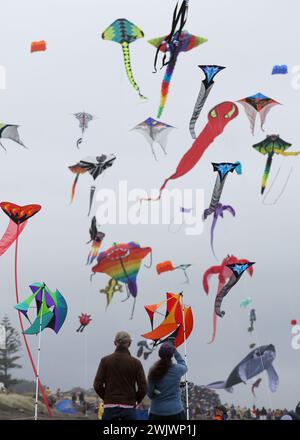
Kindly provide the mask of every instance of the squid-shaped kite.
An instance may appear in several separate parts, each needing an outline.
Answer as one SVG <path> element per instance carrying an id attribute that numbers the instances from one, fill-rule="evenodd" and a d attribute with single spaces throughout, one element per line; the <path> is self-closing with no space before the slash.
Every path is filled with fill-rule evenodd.
<path id="1" fill-rule="evenodd" d="M 193 169 L 193 168 L 198 162 L 208 147 L 215 139 L 218 136 L 222 133 L 227 124 L 235 118 L 238 114 L 238 109 L 235 103 L 228 101 L 216 105 L 210 112 L 209 111 L 207 124 L 189 149 L 184 155 L 180 161 L 174 173 L 166 179 L 160 189 L 158 197 L 154 199 L 149 198 L 145 200 L 160 200 L 162 192 L 165 188 L 170 180 L 174 180 L 186 174 Z"/>
<path id="2" fill-rule="evenodd" d="M 209 215 L 213 214 L 213 219 L 211 227 L 211 248 L 214 255 L 216 257 L 214 250 L 213 240 L 214 238 L 214 230 L 219 216 L 223 218 L 224 211 L 230 212 L 235 217 L 235 211 L 233 207 L 229 205 L 223 205 L 219 203 L 225 182 L 225 181 L 230 171 L 232 174 L 234 171 L 238 174 L 242 174 L 242 167 L 240 162 L 233 163 L 212 163 L 214 171 L 217 171 L 217 176 L 211 200 L 209 208 L 205 209 L 203 216 L 205 221 Z"/>

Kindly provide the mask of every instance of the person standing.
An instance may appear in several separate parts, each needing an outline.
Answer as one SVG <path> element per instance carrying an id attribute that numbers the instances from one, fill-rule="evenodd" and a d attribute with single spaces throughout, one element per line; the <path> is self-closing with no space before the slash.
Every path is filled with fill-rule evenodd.
<path id="1" fill-rule="evenodd" d="M 146 394 L 147 386 L 145 374 L 141 362 L 137 359 L 131 356 L 129 349 L 132 341 L 130 336 L 127 332 L 121 331 L 116 334 L 114 342 L 116 347 L 115 352 L 102 358 L 99 365 L 94 382 L 94 389 L 99 396 L 104 402 L 104 407 L 103 420 L 136 420 L 135 408 L 143 399 Z"/>
<path id="2" fill-rule="evenodd" d="M 151 401 L 149 420 L 183 420 L 186 418 L 181 397 L 180 384 L 181 377 L 187 372 L 187 367 L 184 360 L 176 349 L 173 344 L 169 342 L 166 342 L 161 345 L 158 353 L 160 358 L 149 371 L 148 380 L 148 389 L 147 394 Z M 176 364 L 172 363 L 172 357 L 175 356 Z"/>

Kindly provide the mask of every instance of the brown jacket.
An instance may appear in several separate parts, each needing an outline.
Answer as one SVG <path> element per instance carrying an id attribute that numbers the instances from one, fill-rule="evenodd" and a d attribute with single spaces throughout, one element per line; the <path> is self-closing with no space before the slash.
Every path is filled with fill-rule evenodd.
<path id="1" fill-rule="evenodd" d="M 122 348 L 117 348 L 114 353 L 103 358 L 101 360 L 94 382 L 94 388 L 97 394 L 104 400 L 104 404 L 120 404 L 135 405 L 141 402 L 146 394 L 147 386 L 145 375 L 141 362 L 137 359 L 131 356 L 130 352 L 126 349 Z"/>

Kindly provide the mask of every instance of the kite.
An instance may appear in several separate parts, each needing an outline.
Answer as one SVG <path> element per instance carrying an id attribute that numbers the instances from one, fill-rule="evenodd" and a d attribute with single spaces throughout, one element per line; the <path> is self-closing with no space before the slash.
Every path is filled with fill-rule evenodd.
<path id="1" fill-rule="evenodd" d="M 255 309 L 251 309 L 250 312 L 249 317 L 250 323 L 250 327 L 248 328 L 248 332 L 252 333 L 252 332 L 254 329 L 254 323 L 256 320 L 256 313 Z"/>
<path id="2" fill-rule="evenodd" d="M 203 276 L 203 287 L 207 295 L 209 292 L 209 286 L 208 282 L 212 275 L 218 275 L 218 284 L 216 298 L 220 295 L 223 289 L 226 284 L 230 279 L 232 275 L 232 271 L 228 265 L 233 264 L 240 264 L 244 265 L 249 263 L 249 261 L 244 259 L 239 259 L 233 255 L 229 255 L 223 259 L 221 265 L 217 266 L 213 266 L 206 270 Z M 217 325 L 217 315 L 214 311 L 213 318 L 213 333 L 211 341 L 208 343 L 213 343 L 215 339 L 216 335 Z M 249 265 L 247 271 L 251 277 L 253 274 L 253 267 Z"/>
<path id="3" fill-rule="evenodd" d="M 36 41 L 31 43 L 31 53 L 36 52 L 42 51 L 46 51 L 46 41 L 44 40 L 40 40 L 42 41 Z"/>
<path id="4" fill-rule="evenodd" d="M 208 40 L 205 38 L 193 35 L 186 31 L 182 31 L 181 33 L 177 32 L 174 34 L 170 41 L 168 41 L 166 36 L 162 37 L 155 38 L 147 41 L 154 46 L 160 51 L 164 53 L 169 52 L 170 56 L 164 76 L 162 83 L 161 90 L 161 94 L 159 107 L 157 117 L 160 118 L 163 112 L 166 102 L 169 90 L 171 80 L 175 67 L 178 57 L 179 53 L 188 51 L 193 49 L 201 44 L 205 43 Z"/>
<path id="5" fill-rule="evenodd" d="M 105 234 L 97 229 L 97 221 L 95 215 L 92 219 L 91 224 L 89 231 L 90 235 L 90 239 L 88 243 L 92 242 L 92 246 L 87 259 L 87 265 L 88 265 L 92 264 L 95 259 L 97 258 L 101 244 L 105 236 Z"/>
<path id="6" fill-rule="evenodd" d="M 130 82 L 133 87 L 138 93 L 140 98 L 146 99 L 141 93 L 139 87 L 135 81 L 133 75 L 131 67 L 130 53 L 129 48 L 129 44 L 144 36 L 144 32 L 135 25 L 126 19 L 121 18 L 114 21 L 102 34 L 102 38 L 105 40 L 109 40 L 121 44 L 122 48 L 125 67 L 127 76 Z"/>
<path id="7" fill-rule="evenodd" d="M 142 260 L 152 251 L 150 247 L 141 248 L 140 245 L 134 242 L 127 243 L 115 243 L 114 246 L 100 253 L 97 259 L 97 264 L 92 269 L 92 273 L 105 273 L 115 280 L 125 284 L 127 292 L 127 300 L 131 295 L 134 299 L 132 311 L 130 319 L 134 318 L 133 317 L 138 290 L 136 281 L 138 273 L 139 272 Z"/>
<path id="8" fill-rule="evenodd" d="M 292 152 L 285 152 L 292 144 L 285 141 L 278 136 L 280 135 L 269 135 L 262 141 L 253 145 L 253 148 L 263 155 L 267 155 L 267 159 L 262 179 L 261 194 L 263 194 L 265 190 L 274 154 L 278 154 L 284 156 L 295 156 L 300 154 L 300 151 Z"/>
<path id="9" fill-rule="evenodd" d="M 6 328 L 5 326 L 0 324 L 0 350 L 5 350 L 6 348 Z"/>
<path id="10" fill-rule="evenodd" d="M 238 115 L 238 107 L 232 102 L 228 101 L 219 104 L 210 111 L 208 115 L 208 121 L 206 125 L 195 141 L 193 143 L 189 150 L 184 154 L 177 167 L 175 173 L 166 179 L 160 189 L 158 197 L 155 200 L 160 200 L 162 192 L 165 188 L 169 180 L 174 180 L 188 173 L 198 162 L 208 147 L 215 139 L 215 138 L 221 134 L 228 123 Z M 141 199 L 143 200 L 154 200 L 149 197 L 149 199 Z"/>
<path id="11" fill-rule="evenodd" d="M 182 304 L 182 294 L 166 293 L 166 299 L 157 304 L 146 305 L 145 309 L 150 319 L 152 330 L 140 336 L 153 341 L 153 348 L 160 344 L 172 339 L 175 347 L 177 348 L 187 340 L 193 329 L 193 315 L 191 307 Z M 166 312 L 163 321 L 158 326 L 154 328 L 154 315 L 162 305 L 166 305 Z"/>
<path id="12" fill-rule="evenodd" d="M 172 271 L 177 269 L 181 269 L 184 273 L 186 280 L 187 283 L 189 283 L 189 279 L 187 274 L 186 271 L 191 265 L 192 264 L 184 264 L 174 267 L 172 262 L 170 261 L 163 261 L 165 262 L 158 263 L 156 266 L 157 274 L 160 275 L 160 274 L 168 271 Z"/>
<path id="13" fill-rule="evenodd" d="M 6 231 L 0 241 L 0 255 L 4 254 L 11 244 L 15 242 L 14 274 L 16 303 L 19 303 L 18 280 L 18 238 L 21 233 L 27 224 L 27 220 L 40 211 L 41 207 L 40 205 L 35 204 L 20 206 L 10 202 L 1 202 L 0 206 L 4 213 L 10 218 L 10 222 Z M 39 388 L 40 390 L 49 415 L 51 418 L 52 413 L 46 396 L 42 385 L 38 376 L 36 367 L 26 337 L 21 314 L 18 310 L 19 320 L 25 344 L 26 348 L 34 374 L 38 382 Z"/>
<path id="14" fill-rule="evenodd" d="M 37 371 L 36 378 L 36 389 L 35 412 L 35 420 L 37 420 L 38 399 L 40 355 L 41 351 L 41 333 L 46 328 L 50 328 L 57 334 L 60 330 L 67 316 L 67 304 L 64 298 L 57 289 L 53 292 L 43 283 L 34 283 L 29 286 L 31 290 L 32 294 L 23 301 L 18 303 L 15 307 L 18 311 L 19 314 L 23 314 L 30 323 L 30 327 L 23 331 L 23 335 L 35 335 L 39 334 L 38 345 Z M 32 324 L 28 315 L 29 311 L 32 307 L 31 305 L 34 300 L 35 303 L 36 317 Z"/>
<path id="15" fill-rule="evenodd" d="M 229 376 L 226 381 L 215 382 L 207 385 L 208 388 L 217 389 L 224 389 L 228 392 L 233 392 L 233 386 L 243 382 L 246 384 L 248 380 L 258 375 L 265 369 L 268 375 L 270 392 L 274 392 L 277 390 L 279 383 L 279 378 L 272 364 L 276 357 L 276 351 L 274 345 L 270 344 L 271 345 L 260 346 L 252 351 L 235 367 Z"/>
<path id="16" fill-rule="evenodd" d="M 92 177 L 95 182 L 98 176 L 102 174 L 106 169 L 112 166 L 116 158 L 113 154 L 107 156 L 103 154 L 100 156 L 92 157 L 88 157 L 79 161 L 78 163 L 72 166 L 69 166 L 70 171 L 76 175 L 72 188 L 71 197 L 71 204 L 74 199 L 77 182 L 81 174 L 89 173 Z M 91 186 L 90 191 L 90 199 L 88 215 L 90 214 L 91 209 L 94 195 L 96 188 L 95 186 Z"/>
<path id="17" fill-rule="evenodd" d="M 288 69 L 287 65 L 274 65 L 272 71 L 272 75 L 277 74 L 286 74 L 288 73 Z"/>
<path id="18" fill-rule="evenodd" d="M 173 126 L 163 123 L 150 117 L 135 126 L 132 130 L 135 130 L 143 135 L 146 139 L 150 145 L 153 156 L 157 161 L 157 157 L 153 145 L 155 142 L 159 144 L 165 155 L 167 154 L 166 149 L 167 137 L 174 128 Z"/>
<path id="19" fill-rule="evenodd" d="M 219 294 L 217 294 L 215 301 L 215 314 L 220 317 L 224 317 L 225 313 L 224 311 L 221 311 L 221 306 L 223 299 L 229 292 L 232 288 L 239 280 L 244 272 L 255 263 L 253 262 L 249 262 L 245 263 L 236 263 L 227 265 L 228 268 L 231 269 L 232 273 L 231 277 L 228 281 L 223 287 Z"/>
<path id="20" fill-rule="evenodd" d="M 92 316 L 84 313 L 80 313 L 82 314 L 79 316 L 78 316 L 80 324 L 80 325 L 76 331 L 79 332 L 83 332 L 83 331 L 88 324 L 92 321 L 91 317 Z"/>
<path id="21" fill-rule="evenodd" d="M 195 139 L 197 138 L 195 131 L 195 125 L 199 117 L 203 107 L 214 84 L 214 78 L 221 70 L 225 69 L 225 67 L 214 65 L 197 65 L 203 72 L 206 78 L 202 82 L 200 90 L 196 101 L 191 119 L 189 124 L 189 128 L 192 138 Z"/>
<path id="22" fill-rule="evenodd" d="M 75 113 L 74 115 L 79 122 L 79 128 L 81 129 L 82 135 L 82 136 L 77 140 L 76 145 L 79 150 L 79 147 L 83 140 L 83 136 L 85 131 L 88 127 L 89 122 L 93 120 L 94 118 L 94 116 L 88 113 L 84 112 L 77 112 L 79 113 Z"/>
<path id="23" fill-rule="evenodd" d="M 219 203 L 225 182 L 225 181 L 230 171 L 232 174 L 234 170 L 238 174 L 242 174 L 242 167 L 240 162 L 233 163 L 212 163 L 213 167 L 213 170 L 218 172 L 212 196 L 209 208 L 205 210 L 203 216 L 205 221 L 209 215 L 213 213 L 213 219 L 211 227 L 211 248 L 214 255 L 216 257 L 214 250 L 213 242 L 214 236 L 214 230 L 219 216 L 223 218 L 223 213 L 226 211 L 230 212 L 235 217 L 235 211 L 232 206 L 228 205 L 223 205 Z"/>
<path id="24" fill-rule="evenodd" d="M 153 348 L 149 347 L 147 341 L 142 340 L 138 342 L 137 343 L 138 348 L 139 346 L 137 353 L 137 357 L 140 358 L 143 354 L 144 360 L 147 360 L 149 356 L 154 350 Z"/>
<path id="25" fill-rule="evenodd" d="M 25 148 L 27 148 L 21 140 L 18 131 L 18 125 L 15 125 L 0 123 L 0 145 L 6 152 L 7 150 L 6 149 L 1 142 L 1 139 L 9 139 L 19 144 Z"/>
<path id="26" fill-rule="evenodd" d="M 111 278 L 105 288 L 100 290 L 100 293 L 104 293 L 106 295 L 107 305 L 106 303 L 106 308 L 108 307 L 112 300 L 113 299 L 113 295 L 117 292 L 123 292 L 123 287 L 119 282 L 112 278 Z"/>
<path id="27" fill-rule="evenodd" d="M 263 131 L 263 126 L 265 122 L 268 113 L 274 105 L 280 105 L 280 103 L 260 93 L 256 94 L 236 101 L 243 105 L 247 116 L 250 122 L 251 131 L 254 136 L 254 130 L 257 113 L 259 113 L 261 124 L 261 128 Z"/>
<path id="28" fill-rule="evenodd" d="M 255 392 L 255 390 L 254 392 L 255 388 L 258 388 L 262 380 L 261 378 L 258 378 L 253 384 L 251 388 L 252 393 L 254 397 L 256 397 Z"/>
<path id="29" fill-rule="evenodd" d="M 257 345 L 255 343 L 251 343 L 249 346 L 250 349 L 252 349 Z"/>
<path id="30" fill-rule="evenodd" d="M 251 297 L 247 297 L 243 299 L 240 303 L 240 308 L 246 308 L 252 303 L 252 299 Z"/>
<path id="31" fill-rule="evenodd" d="M 291 325 L 293 326 L 297 325 L 297 321 L 298 320 L 294 319 L 292 320 L 291 321 Z"/>

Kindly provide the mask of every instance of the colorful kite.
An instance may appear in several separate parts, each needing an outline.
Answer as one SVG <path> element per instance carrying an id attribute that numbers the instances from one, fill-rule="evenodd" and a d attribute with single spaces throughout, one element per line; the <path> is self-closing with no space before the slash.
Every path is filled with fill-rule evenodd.
<path id="1" fill-rule="evenodd" d="M 35 52 L 46 51 L 46 41 L 44 40 L 40 40 L 42 41 L 36 41 L 31 43 L 31 53 Z"/>
<path id="2" fill-rule="evenodd" d="M 233 255 L 228 255 L 222 262 L 220 266 L 213 266 L 206 270 L 203 276 L 203 287 L 207 295 L 209 292 L 209 286 L 208 282 L 212 275 L 218 275 L 218 284 L 216 298 L 220 295 L 224 287 L 229 281 L 232 275 L 232 271 L 228 265 L 240 264 L 241 265 L 250 264 L 248 260 L 243 259 L 239 259 Z M 213 319 L 213 333 L 211 341 L 208 343 L 213 343 L 215 339 L 216 335 L 217 327 L 217 315 L 214 310 Z M 253 274 L 253 267 L 249 265 L 247 271 L 251 277 Z"/>
<path id="3" fill-rule="evenodd" d="M 292 152 L 285 152 L 292 144 L 285 141 L 278 136 L 280 135 L 271 135 L 266 137 L 263 141 L 253 145 L 253 148 L 263 155 L 267 155 L 267 159 L 263 175 L 262 181 L 261 194 L 263 194 L 265 190 L 274 154 L 278 154 L 284 156 L 295 156 L 300 154 L 300 151 Z"/>
<path id="4" fill-rule="evenodd" d="M 225 69 L 225 67 L 214 65 L 197 65 L 203 72 L 206 78 L 202 81 L 200 90 L 196 101 L 191 119 L 189 125 L 190 132 L 193 139 L 197 138 L 195 131 L 195 125 L 198 119 L 203 107 L 214 84 L 214 78 L 221 70 Z"/>
<path id="5" fill-rule="evenodd" d="M 160 118 L 163 112 L 166 102 L 169 90 L 171 80 L 179 54 L 193 49 L 201 44 L 206 42 L 208 40 L 206 38 L 200 37 L 193 35 L 186 31 L 182 31 L 180 34 L 178 30 L 173 36 L 169 42 L 167 36 L 160 37 L 149 40 L 148 42 L 157 48 L 157 49 L 165 54 L 168 52 L 170 53 L 170 57 L 167 66 L 163 80 L 161 88 L 161 95 L 159 107 L 157 117 Z"/>
<path id="6" fill-rule="evenodd" d="M 97 221 L 95 215 L 92 219 L 91 224 L 89 231 L 90 235 L 90 239 L 88 243 L 92 242 L 92 246 L 87 259 L 87 265 L 88 265 L 92 264 L 94 260 L 98 257 L 100 247 L 103 240 L 105 236 L 105 234 L 97 229 Z"/>
<path id="7" fill-rule="evenodd" d="M 15 242 L 14 274 L 16 303 L 19 303 L 18 278 L 18 238 L 27 223 L 27 220 L 40 211 L 41 207 L 40 205 L 35 204 L 20 206 L 10 202 L 1 202 L 0 206 L 6 215 L 10 218 L 10 222 L 6 231 L 0 242 L 0 255 L 4 254 L 11 244 Z M 18 311 L 19 320 L 26 348 L 34 374 L 38 382 L 39 388 L 48 412 L 49 416 L 53 416 L 46 396 L 38 375 L 36 367 L 28 344 L 24 328 L 21 313 Z"/>
<path id="8" fill-rule="evenodd" d="M 147 255 L 151 253 L 151 248 L 149 247 L 141 248 L 140 245 L 134 242 L 114 244 L 114 246 L 99 254 L 96 265 L 92 269 L 92 273 L 105 273 L 115 280 L 125 284 L 127 292 L 127 300 L 131 295 L 134 299 L 134 301 L 130 319 L 134 318 L 133 317 L 137 294 L 138 293 L 136 280 L 142 261 Z"/>
<path id="9" fill-rule="evenodd" d="M 192 264 L 184 264 L 174 267 L 172 262 L 170 261 L 163 261 L 165 262 L 158 263 L 156 266 L 157 274 L 160 275 L 160 274 L 168 271 L 172 271 L 177 269 L 181 269 L 184 273 L 186 280 L 187 283 L 189 283 L 189 279 L 187 274 L 186 271 L 191 265 Z"/>
<path id="10" fill-rule="evenodd" d="M 178 347 L 186 341 L 190 335 L 193 329 L 193 315 L 191 307 L 182 304 L 182 294 L 178 294 L 166 293 L 166 300 L 162 301 L 158 304 L 146 305 L 145 308 L 150 320 L 152 330 L 140 336 L 153 341 L 153 347 L 154 347 L 168 340 L 173 339 L 175 347 Z M 154 328 L 154 315 L 158 313 L 158 309 L 165 304 L 166 306 L 166 311 L 164 319 L 158 326 Z"/>
<path id="11" fill-rule="evenodd" d="M 272 75 L 277 74 L 286 74 L 288 73 L 288 69 L 287 65 L 274 65 L 272 71 Z"/>
<path id="12" fill-rule="evenodd" d="M 268 113 L 274 105 L 280 105 L 280 103 L 260 93 L 256 94 L 236 101 L 243 105 L 247 116 L 249 120 L 252 134 L 254 134 L 254 130 L 257 113 L 259 114 L 261 123 L 261 128 L 263 131 L 263 126 L 265 122 Z"/>
<path id="13" fill-rule="evenodd" d="M 75 113 L 74 115 L 79 122 L 79 128 L 81 129 L 82 135 L 82 136 L 77 140 L 76 145 L 79 150 L 79 147 L 83 140 L 83 137 L 84 133 L 88 127 L 89 122 L 93 120 L 94 118 L 94 116 L 88 113 L 84 112 L 78 112 L 80 113 Z"/>
<path id="14" fill-rule="evenodd" d="M 100 290 L 100 293 L 102 293 L 106 295 L 107 305 L 106 303 L 106 308 L 108 307 L 112 300 L 115 293 L 118 292 L 123 292 L 123 286 L 116 280 L 112 278 L 111 278 L 105 288 Z"/>
<path id="15" fill-rule="evenodd" d="M 246 384 L 248 380 L 258 375 L 265 370 L 267 373 L 269 381 L 269 387 L 271 392 L 275 392 L 277 390 L 279 383 L 279 378 L 272 364 L 276 357 L 276 351 L 274 345 L 270 344 L 271 345 L 262 346 L 258 347 L 249 353 L 233 370 L 226 381 L 219 381 L 207 385 L 208 388 L 217 389 L 224 389 L 229 392 L 233 392 L 233 386 L 242 383 Z"/>
<path id="16" fill-rule="evenodd" d="M 7 150 L 6 149 L 1 142 L 1 139 L 9 139 L 19 144 L 25 148 L 27 148 L 23 143 L 20 138 L 18 131 L 18 125 L 15 125 L 0 123 L 0 145 L 6 152 Z"/>
<path id="17" fill-rule="evenodd" d="M 165 155 L 167 154 L 166 150 L 167 138 L 169 134 L 174 128 L 173 126 L 166 124 L 149 117 L 147 119 L 135 126 L 132 130 L 135 130 L 143 135 L 146 139 L 150 145 L 153 156 L 157 161 L 157 157 L 155 153 L 153 145 L 155 142 L 159 144 Z"/>
<path id="18" fill-rule="evenodd" d="M 208 122 L 188 151 L 184 154 L 177 167 L 175 173 L 166 179 L 160 189 L 159 196 L 155 199 L 148 198 L 143 200 L 159 200 L 164 189 L 169 181 L 170 180 L 174 180 L 188 173 L 198 162 L 208 147 L 215 139 L 215 138 L 221 134 L 228 123 L 238 115 L 238 107 L 232 102 L 227 101 L 217 105 L 208 113 Z"/>
<path id="19" fill-rule="evenodd" d="M 77 182 L 81 174 L 89 173 L 92 177 L 95 182 L 98 176 L 102 174 L 106 169 L 112 166 L 116 158 L 113 154 L 107 156 L 103 154 L 100 156 L 92 157 L 88 157 L 83 159 L 73 166 L 69 166 L 70 171 L 76 175 L 72 188 L 71 197 L 71 204 L 74 199 Z M 94 195 L 96 188 L 93 184 L 90 189 L 90 199 L 88 215 L 90 214 L 91 209 Z"/>
<path id="20" fill-rule="evenodd" d="M 30 327 L 23 332 L 24 334 L 31 335 L 35 335 L 39 334 L 38 345 L 37 371 L 36 384 L 35 416 L 35 420 L 37 420 L 39 377 L 40 356 L 41 350 L 41 333 L 46 328 L 50 328 L 57 334 L 60 330 L 67 316 L 67 304 L 64 298 L 57 289 L 53 292 L 43 283 L 33 283 L 30 287 L 32 294 L 26 299 L 15 306 L 19 313 L 22 313 L 30 323 Z M 35 319 L 32 324 L 28 314 L 30 309 L 35 308 L 36 314 Z M 34 300 L 35 302 L 35 307 L 30 306 Z"/>
<path id="21" fill-rule="evenodd" d="M 134 89 L 138 92 L 141 99 L 146 99 L 141 93 L 139 87 L 135 81 L 132 73 L 130 57 L 129 44 L 144 36 L 144 32 L 135 25 L 126 19 L 121 18 L 114 21 L 102 34 L 102 38 L 105 40 L 109 40 L 121 44 L 123 52 L 124 62 L 127 76 Z"/>
<path id="22" fill-rule="evenodd" d="M 205 221 L 209 215 L 213 213 L 213 219 L 211 227 L 211 248 L 214 255 L 216 257 L 213 244 L 214 236 L 214 230 L 219 216 L 223 218 L 224 211 L 230 212 L 235 217 L 235 211 L 232 206 L 228 205 L 223 205 L 219 203 L 225 182 L 225 181 L 230 171 L 232 174 L 234 170 L 238 174 L 242 174 L 242 167 L 240 162 L 236 162 L 234 163 L 212 163 L 213 167 L 213 170 L 218 172 L 212 196 L 209 208 L 205 210 L 203 216 Z"/>
<path id="23" fill-rule="evenodd" d="M 79 332 L 83 332 L 83 331 L 88 324 L 92 321 L 91 315 L 83 313 L 82 312 L 80 316 L 78 316 L 80 324 L 76 331 Z"/>

